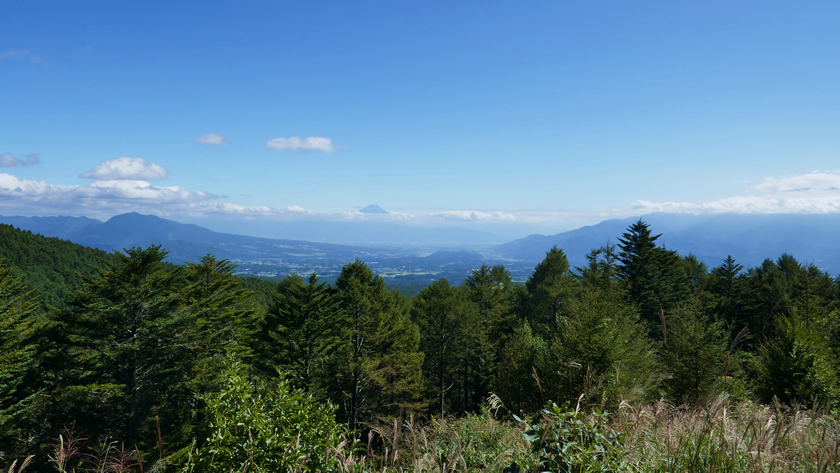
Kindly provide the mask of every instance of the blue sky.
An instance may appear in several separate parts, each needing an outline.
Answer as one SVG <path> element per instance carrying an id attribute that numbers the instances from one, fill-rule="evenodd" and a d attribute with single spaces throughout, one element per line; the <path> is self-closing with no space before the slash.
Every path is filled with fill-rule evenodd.
<path id="1" fill-rule="evenodd" d="M 357 210 L 373 202 L 394 213 L 390 219 L 412 224 L 527 225 L 562 230 L 608 218 L 658 211 L 703 212 L 840 212 L 840 4 L 833 2 L 560 2 L 53 2 L 5 0 L 0 7 L 0 215 L 84 215 L 101 218 L 131 210 L 219 227 L 244 218 L 271 221 L 302 219 L 360 220 Z"/>

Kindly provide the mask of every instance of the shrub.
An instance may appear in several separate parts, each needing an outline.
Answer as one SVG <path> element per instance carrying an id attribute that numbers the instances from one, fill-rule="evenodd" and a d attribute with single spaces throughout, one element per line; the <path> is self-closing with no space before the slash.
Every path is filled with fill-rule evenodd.
<path id="1" fill-rule="evenodd" d="M 553 403 L 544 409 L 528 423 L 529 429 L 523 436 L 531 443 L 533 452 L 540 456 L 540 471 L 568 473 L 627 471 L 630 466 L 622 459 L 623 451 L 622 434 L 613 431 L 609 425 L 609 414 L 596 409 L 589 417 L 577 409 L 562 408 Z M 522 471 L 520 466 L 514 463 L 504 470 L 514 473 Z"/>
<path id="2" fill-rule="evenodd" d="M 220 473 L 246 471 L 250 472 L 337 471 L 336 448 L 340 445 L 343 427 L 334 422 L 334 406 L 314 399 L 300 390 L 292 388 L 282 377 L 274 389 L 267 389 L 264 384 L 253 384 L 240 374 L 239 362 L 232 362 L 225 372 L 225 385 L 220 392 L 207 396 L 209 437 L 204 445 L 191 453 L 185 472 Z"/>

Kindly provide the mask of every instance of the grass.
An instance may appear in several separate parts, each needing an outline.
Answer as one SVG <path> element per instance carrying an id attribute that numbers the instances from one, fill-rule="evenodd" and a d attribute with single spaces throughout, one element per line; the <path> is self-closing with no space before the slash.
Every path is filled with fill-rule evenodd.
<path id="1" fill-rule="evenodd" d="M 722 395 L 700 406 L 692 407 L 676 407 L 662 401 L 654 405 L 632 406 L 623 404 L 614 418 L 614 429 L 625 433 L 625 456 L 640 471 L 736 472 L 840 472 L 840 425 L 837 414 L 816 409 L 789 408 L 778 405 L 770 406 L 747 402 L 732 404 Z"/>
<path id="2" fill-rule="evenodd" d="M 840 472 L 840 421 L 836 412 L 813 408 L 790 407 L 743 402 L 733 403 L 724 396 L 717 396 L 698 406 L 676 406 L 664 401 L 653 404 L 622 404 L 618 410 L 608 416 L 587 416 L 585 422 L 594 430 L 605 429 L 620 438 L 618 449 L 623 470 L 644 472 Z M 523 437 L 528 426 L 508 419 L 509 415 L 486 408 L 481 413 L 455 418 L 418 421 L 412 418 L 403 421 L 393 420 L 373 426 L 363 444 L 351 449 L 346 439 L 333 448 L 335 471 L 398 473 L 421 472 L 500 472 L 515 462 L 521 472 L 538 472 L 541 459 L 532 449 L 532 443 Z M 140 471 L 139 452 L 128 449 L 107 448 L 109 455 L 82 452 L 81 444 L 64 436 L 54 446 L 52 462 L 57 471 L 74 471 L 66 467 L 73 462 L 75 471 L 117 472 Z M 613 471 L 595 462 L 575 459 L 565 467 L 568 472 Z M 543 415 L 541 422 L 547 426 L 570 417 Z M 12 463 L 9 472 L 20 471 L 32 458 Z M 70 457 L 88 461 L 74 463 Z M 555 428 L 552 432 L 565 431 Z"/>

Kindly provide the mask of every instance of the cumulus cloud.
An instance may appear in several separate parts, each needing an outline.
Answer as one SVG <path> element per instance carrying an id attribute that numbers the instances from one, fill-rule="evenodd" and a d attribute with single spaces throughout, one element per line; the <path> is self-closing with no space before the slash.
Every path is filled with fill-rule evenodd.
<path id="1" fill-rule="evenodd" d="M 80 175 L 80 177 L 85 178 L 101 180 L 157 180 L 166 178 L 169 172 L 163 167 L 139 157 L 122 157 L 116 159 L 103 161 L 97 166 L 91 170 Z"/>
<path id="2" fill-rule="evenodd" d="M 175 186 L 155 186 L 144 180 L 98 180 L 83 186 L 56 185 L 43 181 L 20 179 L 10 174 L 0 173 L 0 209 L 4 208 L 13 211 L 17 214 L 50 215 L 63 214 L 67 215 L 106 216 L 132 211 L 160 214 L 164 212 L 182 213 L 196 205 L 204 205 L 205 201 L 216 198 L 213 194 L 201 191 L 192 191 Z"/>
<path id="3" fill-rule="evenodd" d="M 0 197 L 41 198 L 47 196 L 56 196 L 73 189 L 75 186 L 63 186 L 50 184 L 44 181 L 26 180 L 21 180 L 14 176 L 6 173 L 0 173 Z"/>
<path id="4" fill-rule="evenodd" d="M 41 162 L 37 154 L 32 154 L 26 155 L 24 160 L 17 158 L 10 153 L 6 152 L 7 153 L 0 154 L 0 167 L 9 167 L 26 166 L 35 165 Z"/>
<path id="5" fill-rule="evenodd" d="M 308 137 L 303 139 L 296 137 L 285 138 L 281 137 L 268 141 L 267 148 L 280 151 L 295 150 L 309 150 L 329 152 L 335 152 L 335 147 L 330 138 L 320 137 Z"/>
<path id="6" fill-rule="evenodd" d="M 220 145 L 226 143 L 226 139 L 222 136 L 214 133 L 202 135 L 196 137 L 197 142 L 204 144 L 211 145 Z"/>

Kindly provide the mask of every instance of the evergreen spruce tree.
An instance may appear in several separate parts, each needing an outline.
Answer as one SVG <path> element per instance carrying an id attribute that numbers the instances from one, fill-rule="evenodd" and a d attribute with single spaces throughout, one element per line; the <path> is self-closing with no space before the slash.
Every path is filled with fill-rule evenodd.
<path id="1" fill-rule="evenodd" d="M 549 345 L 540 335 L 533 332 L 527 320 L 521 320 L 503 349 L 502 360 L 498 369 L 498 378 L 494 394 L 499 396 L 511 412 L 522 414 L 536 412 L 543 407 L 548 400 L 547 395 L 553 391 L 546 383 L 551 381 L 550 370 L 557 368 L 550 363 Z"/>
<path id="2" fill-rule="evenodd" d="M 446 279 L 440 279 L 425 288 L 415 298 L 411 311 L 413 318 L 420 330 L 422 347 L 424 354 L 424 375 L 428 381 L 427 388 L 435 400 L 441 419 L 446 415 L 447 395 L 457 381 L 456 372 L 466 336 L 464 320 L 469 316 L 465 313 L 468 309 L 463 294 L 459 288 L 450 285 Z"/>
<path id="3" fill-rule="evenodd" d="M 791 295 L 792 282 L 772 259 L 765 259 L 760 266 L 748 270 L 745 282 L 745 317 L 750 330 L 754 337 L 755 343 L 759 343 L 763 340 L 775 338 L 776 325 L 777 320 L 791 315 L 793 306 Z"/>
<path id="4" fill-rule="evenodd" d="M 36 300 L 21 278 L 13 276 L 12 269 L 5 266 L 0 259 L 0 442 L 0 451 L 10 452 L 18 446 L 13 443 L 19 439 L 20 428 L 33 420 L 27 413 L 37 392 L 28 393 L 20 388 L 23 380 L 29 370 L 33 368 L 35 348 L 31 343 L 37 306 Z"/>
<path id="5" fill-rule="evenodd" d="M 681 303 L 687 301 L 691 293 L 691 283 L 685 269 L 685 263 L 676 252 L 657 247 L 655 241 L 662 235 L 652 235 L 648 225 L 640 219 L 627 230 L 619 240 L 621 252 L 619 256 L 621 274 L 627 283 L 630 297 L 639 307 L 642 318 L 646 321 L 651 334 L 661 334 L 660 313 L 663 311 L 667 312 Z"/>
<path id="6" fill-rule="evenodd" d="M 410 407 L 422 391 L 422 355 L 419 350 L 420 335 L 417 328 L 400 308 L 400 304 L 393 294 L 386 292 L 384 278 L 375 274 L 359 259 L 344 266 L 336 282 L 342 309 L 346 317 L 345 326 L 341 327 L 342 341 L 335 353 L 332 367 L 336 383 L 334 395 L 340 405 L 349 430 L 357 434 L 365 423 L 373 419 L 375 414 L 396 415 L 403 408 Z"/>
<path id="7" fill-rule="evenodd" d="M 756 384 L 758 392 L 764 402 L 772 402 L 774 397 L 784 403 L 791 404 L 796 403 L 810 405 L 814 403 L 836 406 L 840 404 L 840 382 L 835 360 L 827 343 L 820 333 L 806 327 L 802 319 L 794 315 L 779 318 L 776 322 L 775 337 L 767 340 L 759 347 Z"/>
<path id="8" fill-rule="evenodd" d="M 656 365 L 646 333 L 646 328 L 639 318 L 637 308 L 616 293 L 611 295 L 602 288 L 581 283 L 576 288 L 574 296 L 569 302 L 567 312 L 559 318 L 558 336 L 553 342 L 550 348 L 551 369 L 545 371 L 551 399 L 560 402 L 573 402 L 582 394 L 587 404 L 616 406 L 621 398 L 642 398 L 653 389 L 653 375 Z"/>
<path id="9" fill-rule="evenodd" d="M 259 363 L 265 366 L 264 370 L 276 372 L 278 369 L 292 377 L 293 385 L 307 392 L 318 391 L 326 388 L 327 383 L 322 369 L 341 341 L 340 332 L 336 329 L 345 325 L 345 319 L 337 292 L 324 283 L 320 283 L 317 275 L 313 272 L 305 284 L 300 278 L 288 278 L 285 284 L 279 286 L 264 321 L 264 343 L 259 354 Z"/>
<path id="10" fill-rule="evenodd" d="M 187 263 L 186 268 L 186 286 L 182 289 L 184 309 L 192 326 L 191 330 L 195 345 L 195 356 L 194 377 L 211 384 L 199 390 L 202 392 L 217 386 L 220 381 L 219 376 L 229 355 L 235 356 L 238 360 L 250 360 L 250 350 L 249 345 L 254 337 L 260 319 L 259 308 L 250 300 L 254 293 L 240 287 L 241 280 L 235 276 L 235 265 L 227 260 L 218 260 L 210 254 L 200 258 L 199 263 Z"/>
<path id="11" fill-rule="evenodd" d="M 467 331 L 471 336 L 466 346 L 465 356 L 462 361 L 463 391 L 463 403 L 466 410 L 475 410 L 494 387 L 498 364 L 506 342 L 516 324 L 515 313 L 513 309 L 515 291 L 510 273 L 501 264 L 491 267 L 483 265 L 478 269 L 473 270 L 471 275 L 466 278 L 462 286 L 472 307 L 473 318 L 467 321 Z"/>
<path id="12" fill-rule="evenodd" d="M 722 321 L 704 314 L 701 305 L 696 299 L 677 307 L 667 314 L 660 354 L 663 367 L 669 375 L 665 382 L 667 392 L 671 398 L 680 402 L 693 402 L 703 399 L 723 376 L 728 344 L 728 334 Z"/>
<path id="13" fill-rule="evenodd" d="M 714 310 L 720 320 L 724 321 L 735 333 L 750 323 L 746 318 L 744 303 L 746 295 L 745 278 L 741 273 L 743 266 L 739 264 L 729 255 L 722 264 L 711 271 L 710 278 L 710 291 L 715 299 Z"/>
<path id="14" fill-rule="evenodd" d="M 542 336 L 551 338 L 555 335 L 557 318 L 563 313 L 564 305 L 571 296 L 572 291 L 571 287 L 572 281 L 568 260 L 564 252 L 555 246 L 547 252 L 545 259 L 537 265 L 532 274 L 525 284 L 529 296 L 527 316 L 531 327 Z"/>
<path id="15" fill-rule="evenodd" d="M 121 440 L 127 444 L 154 445 L 156 417 L 169 420 L 160 427 L 167 433 L 178 431 L 182 409 L 189 409 L 190 396 L 187 387 L 189 372 L 183 368 L 183 361 L 191 359 L 187 320 L 180 308 L 183 274 L 180 268 L 172 268 L 162 262 L 167 254 L 160 246 L 133 248 L 115 254 L 115 262 L 108 262 L 73 295 L 70 310 L 61 315 L 72 346 L 66 349 L 76 366 L 64 374 L 68 378 L 65 387 L 62 426 L 75 425 L 78 430 L 93 438 L 103 436 Z"/>

